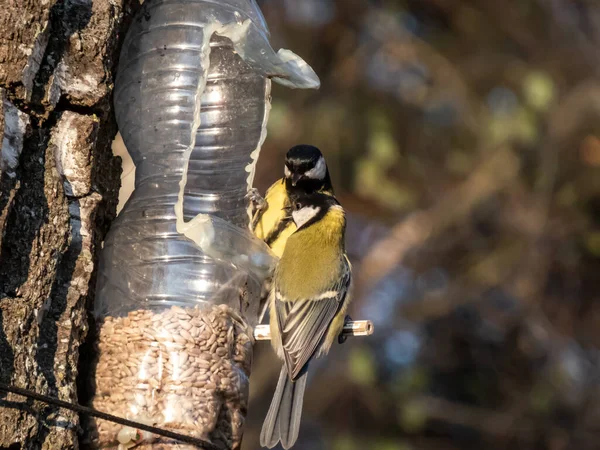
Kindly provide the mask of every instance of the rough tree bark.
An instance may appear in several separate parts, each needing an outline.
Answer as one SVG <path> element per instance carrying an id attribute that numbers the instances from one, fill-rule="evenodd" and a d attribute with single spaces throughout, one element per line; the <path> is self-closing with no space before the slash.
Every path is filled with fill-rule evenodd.
<path id="1" fill-rule="evenodd" d="M 110 145 L 117 129 L 111 111 L 111 92 L 120 38 L 140 0 L 0 0 L 0 135 L 3 141 L 0 174 L 0 381 L 55 396 L 67 401 L 78 401 L 76 381 L 80 349 L 89 327 L 86 308 L 93 297 L 94 274 L 100 242 L 115 211 L 119 184 L 119 161 L 112 157 Z M 65 449 L 78 447 L 79 417 L 75 414 L 0 391 L 0 449 Z"/>

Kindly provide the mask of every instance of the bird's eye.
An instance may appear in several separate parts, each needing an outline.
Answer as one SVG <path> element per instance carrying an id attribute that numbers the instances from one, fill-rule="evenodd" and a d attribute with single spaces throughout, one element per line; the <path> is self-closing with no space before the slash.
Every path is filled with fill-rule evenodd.
<path id="1" fill-rule="evenodd" d="M 302 208 L 302 204 L 298 202 L 296 203 L 295 204 L 295 208 L 296 210 L 300 210 Z"/>

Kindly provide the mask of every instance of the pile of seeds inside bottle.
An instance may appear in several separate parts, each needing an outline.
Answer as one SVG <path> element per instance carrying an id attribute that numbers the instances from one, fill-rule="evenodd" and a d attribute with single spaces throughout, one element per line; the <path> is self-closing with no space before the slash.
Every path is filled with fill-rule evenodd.
<path id="1" fill-rule="evenodd" d="M 92 406 L 98 410 L 146 424 L 202 439 L 232 449 L 239 448 L 247 405 L 252 349 L 251 332 L 236 312 L 225 305 L 188 308 L 172 307 L 161 312 L 143 310 L 133 311 L 124 317 L 106 317 L 100 325 L 98 345 L 98 360 L 95 376 L 96 388 Z M 147 448 L 187 448 L 168 439 L 142 432 L 137 432 L 121 425 L 99 419 L 93 422 L 92 439 L 95 446 L 104 448 L 121 444 L 121 448 L 144 448 L 147 442 L 154 443 Z"/>

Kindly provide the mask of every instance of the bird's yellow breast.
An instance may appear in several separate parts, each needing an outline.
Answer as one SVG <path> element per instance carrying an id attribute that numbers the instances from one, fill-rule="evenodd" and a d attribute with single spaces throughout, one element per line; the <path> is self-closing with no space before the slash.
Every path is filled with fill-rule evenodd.
<path id="1" fill-rule="evenodd" d="M 266 209 L 260 212 L 260 217 L 257 222 L 253 231 L 256 236 L 266 242 L 277 256 L 281 257 L 288 238 L 296 230 L 296 226 L 290 219 L 278 233 L 278 228 L 288 214 L 284 209 L 288 204 L 288 197 L 284 180 L 281 179 L 277 181 L 267 190 L 265 198 L 267 205 Z M 269 238 L 275 234 L 278 235 L 269 242 Z"/>

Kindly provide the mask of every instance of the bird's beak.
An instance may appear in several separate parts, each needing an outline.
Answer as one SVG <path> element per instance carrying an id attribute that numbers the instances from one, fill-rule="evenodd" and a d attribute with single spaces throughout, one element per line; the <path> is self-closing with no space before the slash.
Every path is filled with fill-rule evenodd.
<path id="1" fill-rule="evenodd" d="M 302 175 L 300 174 L 292 174 L 292 179 L 291 177 L 292 185 L 292 186 L 296 186 L 297 183 L 300 179 Z"/>

